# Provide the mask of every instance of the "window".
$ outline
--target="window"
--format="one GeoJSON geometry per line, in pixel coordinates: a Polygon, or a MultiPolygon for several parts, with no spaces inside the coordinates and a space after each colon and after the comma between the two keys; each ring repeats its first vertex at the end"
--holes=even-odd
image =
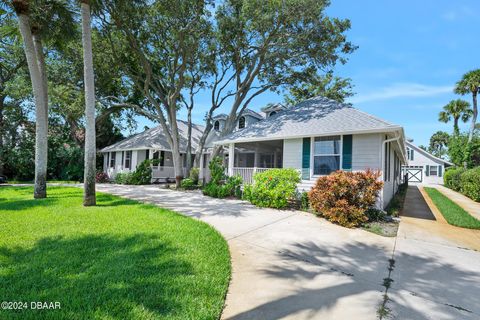
{"type": "Polygon", "coordinates": [[[117,152],[111,152],[110,155],[110,167],[114,168],[115,167],[116,153],[117,152]]]}
{"type": "Polygon", "coordinates": [[[276,114],[277,112],[276,111],[272,111],[271,113],[270,111],[269,117],[270,117],[276,114]]]}
{"type": "Polygon", "coordinates": [[[414,150],[410,148],[407,147],[407,159],[413,161],[414,159],[414,150]]]}
{"type": "Polygon", "coordinates": [[[219,131],[220,127],[220,124],[218,120],[216,121],[215,121],[214,125],[214,129],[215,131],[219,131]]]}
{"type": "Polygon", "coordinates": [[[327,175],[332,172],[340,169],[340,136],[331,136],[329,137],[319,137],[315,138],[314,143],[314,175],[327,175]]]}
{"type": "Polygon", "coordinates": [[[155,151],[154,153],[153,151],[152,157],[152,161],[153,167],[157,168],[159,164],[159,151],[155,151]]]}
{"type": "Polygon", "coordinates": [[[245,128],[245,116],[244,118],[243,116],[239,118],[238,128],[240,129],[245,128]]]}
{"type": "Polygon", "coordinates": [[[125,156],[125,168],[130,169],[131,167],[131,159],[132,151],[126,151],[125,156]]]}
{"type": "Polygon", "coordinates": [[[432,176],[437,176],[438,174],[438,166],[429,166],[429,175],[432,176]]]}

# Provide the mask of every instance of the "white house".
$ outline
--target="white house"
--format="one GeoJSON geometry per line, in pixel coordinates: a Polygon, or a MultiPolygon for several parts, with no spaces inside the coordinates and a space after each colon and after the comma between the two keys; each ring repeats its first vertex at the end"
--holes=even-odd
{"type": "MultiPolygon", "coordinates": [[[[118,172],[129,172],[134,170],[142,162],[146,159],[159,159],[159,164],[152,167],[152,178],[154,182],[157,181],[174,180],[175,178],[171,149],[166,137],[163,133],[162,126],[152,128],[123,140],[100,150],[104,157],[103,169],[112,180],[118,172]]],[[[187,122],[179,120],[178,126],[180,141],[180,148],[184,172],[186,165],[187,127],[187,122]]],[[[205,127],[193,124],[192,129],[192,149],[195,150],[205,127]]]]}
{"type": "Polygon", "coordinates": [[[238,130],[214,143],[228,148],[228,171],[230,175],[240,174],[246,181],[250,181],[254,172],[274,167],[293,168],[301,172],[302,182],[298,189],[308,190],[314,183],[317,177],[339,170],[363,171],[367,169],[377,170],[381,172],[384,185],[378,206],[385,207],[396,192],[402,180],[401,167],[406,164],[406,155],[404,131],[402,127],[392,124],[344,104],[322,97],[315,97],[290,108],[277,108],[272,115],[270,109],[266,110],[267,116],[264,120],[256,122],[242,130],[238,130]]]}
{"type": "Polygon", "coordinates": [[[402,167],[402,171],[403,175],[407,174],[409,183],[418,184],[443,184],[443,175],[446,168],[453,165],[452,163],[434,156],[426,151],[413,144],[411,140],[406,141],[407,156],[408,164],[402,167]]]}
{"type": "MultiPolygon", "coordinates": [[[[229,175],[239,174],[245,182],[252,182],[253,173],[271,168],[295,168],[301,173],[302,182],[299,186],[299,190],[309,190],[313,185],[317,177],[339,170],[360,171],[371,169],[380,171],[384,186],[377,205],[384,208],[396,192],[402,180],[401,168],[407,164],[404,132],[402,127],[385,121],[344,104],[322,97],[316,97],[289,108],[280,104],[270,105],[262,109],[264,116],[247,109],[237,117],[237,125],[234,133],[220,138],[219,133],[225,124],[227,116],[222,114],[214,117],[214,127],[206,142],[207,150],[201,160],[201,177],[209,178],[207,166],[211,146],[218,145],[224,147],[224,153],[229,175]]],[[[170,149],[160,127],[156,127],[101,150],[105,155],[104,168],[111,178],[118,172],[132,169],[145,158],[166,157],[164,162],[153,168],[153,179],[173,177],[173,168],[167,160],[170,149]]],[[[182,144],[182,154],[186,143],[186,124],[181,121],[179,125],[182,144]]],[[[204,127],[195,126],[193,143],[195,148],[204,127]]]]}

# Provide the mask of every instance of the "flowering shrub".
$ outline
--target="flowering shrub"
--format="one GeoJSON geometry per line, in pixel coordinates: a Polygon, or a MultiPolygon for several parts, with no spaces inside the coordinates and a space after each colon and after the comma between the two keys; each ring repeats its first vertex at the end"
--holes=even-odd
{"type": "Polygon", "coordinates": [[[95,179],[97,183],[104,183],[109,182],[109,178],[107,174],[104,172],[97,172],[95,179]]]}
{"type": "Polygon", "coordinates": [[[346,227],[355,227],[368,220],[366,212],[369,208],[373,207],[379,192],[383,186],[383,182],[378,180],[380,173],[368,169],[366,172],[353,172],[337,171],[327,176],[323,176],[318,179],[315,186],[309,193],[310,204],[313,209],[322,216],[333,222],[346,227]]]}
{"type": "Polygon", "coordinates": [[[261,207],[284,208],[288,206],[289,202],[294,200],[296,195],[296,187],[300,180],[300,174],[294,169],[270,169],[263,172],[256,173],[253,178],[254,182],[250,185],[246,185],[244,188],[243,198],[249,201],[253,204],[261,207]]]}

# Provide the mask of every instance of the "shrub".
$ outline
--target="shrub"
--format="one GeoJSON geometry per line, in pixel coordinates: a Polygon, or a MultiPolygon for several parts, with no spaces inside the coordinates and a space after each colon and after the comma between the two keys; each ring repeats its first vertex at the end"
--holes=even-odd
{"type": "Polygon", "coordinates": [[[463,194],[475,201],[480,201],[480,167],[475,167],[477,168],[467,170],[462,173],[460,177],[461,190],[463,194]]]}
{"type": "Polygon", "coordinates": [[[199,175],[200,169],[197,167],[192,167],[190,171],[189,179],[191,179],[195,185],[198,185],[199,179],[199,175]]]}
{"type": "Polygon", "coordinates": [[[118,184],[131,184],[132,174],[133,173],[127,172],[124,173],[120,172],[115,175],[114,182],[118,184]]]}
{"type": "Polygon", "coordinates": [[[383,186],[383,182],[377,180],[381,173],[368,170],[365,172],[352,172],[338,171],[326,176],[321,177],[317,180],[316,184],[309,193],[309,198],[311,206],[314,210],[322,216],[331,221],[346,227],[355,227],[368,220],[365,211],[374,206],[377,197],[379,192],[383,186]]]}
{"type": "Polygon", "coordinates": [[[212,159],[209,163],[209,168],[211,177],[211,181],[209,182],[212,182],[216,184],[220,184],[225,178],[225,168],[223,165],[223,160],[219,157],[217,156],[212,159]]]}
{"type": "Polygon", "coordinates": [[[203,194],[213,197],[218,198],[223,198],[232,196],[241,197],[241,189],[242,179],[240,176],[226,177],[222,159],[220,157],[216,157],[211,160],[209,164],[209,168],[211,173],[211,180],[203,189],[203,194]]]}
{"type": "Polygon", "coordinates": [[[107,174],[104,172],[97,172],[95,179],[97,183],[104,183],[109,182],[109,178],[107,174]]]}
{"type": "Polygon", "coordinates": [[[310,209],[310,205],[308,196],[308,192],[302,192],[300,196],[300,209],[304,211],[308,211],[310,209]]]}
{"type": "Polygon", "coordinates": [[[181,188],[188,190],[191,190],[197,188],[198,186],[193,180],[189,178],[186,178],[181,181],[181,188]]]}
{"type": "Polygon", "coordinates": [[[457,191],[461,191],[461,176],[465,171],[465,169],[461,168],[450,168],[445,172],[444,177],[444,182],[445,186],[452,189],[453,190],[457,191]]]}
{"type": "Polygon", "coordinates": [[[383,210],[381,210],[374,208],[370,208],[365,211],[365,215],[366,215],[369,222],[377,222],[385,220],[386,214],[383,210]]]}
{"type": "Polygon", "coordinates": [[[149,184],[151,183],[152,173],[151,164],[150,160],[144,160],[143,162],[139,164],[135,170],[131,175],[131,178],[128,184],[139,185],[149,184]]]}
{"type": "Polygon", "coordinates": [[[152,170],[150,166],[150,160],[145,160],[139,164],[135,171],[131,172],[118,173],[115,175],[114,182],[118,184],[137,185],[142,185],[151,183],[152,170]]]}
{"type": "Polygon", "coordinates": [[[271,169],[261,172],[255,174],[253,178],[254,182],[250,185],[244,186],[244,198],[253,204],[261,207],[284,208],[288,206],[289,202],[295,200],[297,184],[300,182],[300,174],[294,169],[271,169]]]}

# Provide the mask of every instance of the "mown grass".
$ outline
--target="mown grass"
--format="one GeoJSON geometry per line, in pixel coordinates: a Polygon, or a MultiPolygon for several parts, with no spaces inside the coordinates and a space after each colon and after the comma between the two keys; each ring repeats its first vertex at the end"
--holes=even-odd
{"type": "Polygon", "coordinates": [[[431,188],[425,187],[424,189],[432,200],[432,201],[445,218],[449,224],[454,225],[460,227],[474,229],[480,229],[480,221],[476,219],[467,212],[466,211],[435,188],[431,188]]]}
{"type": "Polygon", "coordinates": [[[206,224],[180,215],[168,210],[105,194],[98,194],[98,207],[82,207],[82,190],[70,187],[48,187],[48,199],[32,200],[33,189],[29,187],[0,187],[0,301],[34,301],[61,302],[61,310],[26,310],[20,311],[0,310],[0,319],[218,319],[222,309],[230,275],[230,258],[227,243],[215,230],[206,224]]]}
{"type": "MultiPolygon", "coordinates": [[[[51,183],[66,184],[71,184],[84,183],[80,181],[64,180],[48,180],[47,183],[51,183]]],[[[32,184],[35,182],[32,180],[23,181],[19,180],[9,180],[8,179],[7,184],[32,184]]]]}

